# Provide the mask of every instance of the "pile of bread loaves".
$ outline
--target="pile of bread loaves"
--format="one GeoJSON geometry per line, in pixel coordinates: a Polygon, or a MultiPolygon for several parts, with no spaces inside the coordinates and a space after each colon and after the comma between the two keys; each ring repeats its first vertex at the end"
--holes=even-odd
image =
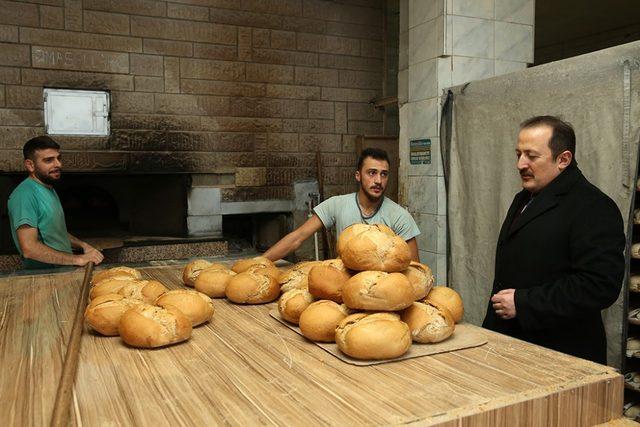
{"type": "Polygon", "coordinates": [[[85,320],[89,327],[103,335],[110,336],[120,335],[125,343],[134,347],[153,348],[184,341],[191,337],[193,327],[209,321],[213,317],[214,309],[211,299],[203,293],[192,290],[182,289],[169,291],[163,284],[155,280],[143,280],[139,271],[128,267],[116,267],[93,274],[89,296],[90,301],[85,311],[85,320]]]}
{"type": "Polygon", "coordinates": [[[302,334],[314,342],[336,342],[341,352],[358,359],[387,359],[402,356],[410,347],[412,342],[425,343],[441,342],[453,334],[455,325],[463,317],[463,305],[460,296],[450,288],[433,286],[434,278],[428,265],[412,262],[408,244],[385,225],[354,224],[343,231],[338,240],[337,249],[340,258],[324,261],[298,264],[279,278],[283,293],[278,305],[281,317],[291,323],[299,325],[302,334]]]}

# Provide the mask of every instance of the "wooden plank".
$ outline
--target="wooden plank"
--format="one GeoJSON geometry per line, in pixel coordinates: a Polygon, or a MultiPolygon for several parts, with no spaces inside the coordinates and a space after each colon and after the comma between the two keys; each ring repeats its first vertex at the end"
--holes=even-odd
{"type": "Polygon", "coordinates": [[[2,365],[0,372],[0,426],[17,425],[23,426],[48,424],[51,417],[56,391],[68,340],[79,295],[82,271],[77,272],[34,276],[8,277],[0,279],[0,358],[2,365]]]}

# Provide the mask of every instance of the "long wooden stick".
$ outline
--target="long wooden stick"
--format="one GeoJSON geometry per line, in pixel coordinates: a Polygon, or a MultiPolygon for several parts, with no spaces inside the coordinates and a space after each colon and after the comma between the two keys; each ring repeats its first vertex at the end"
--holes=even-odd
{"type": "Polygon", "coordinates": [[[60,381],[58,385],[51,423],[51,427],[60,427],[69,425],[70,409],[75,378],[79,357],[83,325],[84,311],[86,306],[94,263],[90,262],[85,267],[85,272],[80,295],[77,306],[74,320],[66,352],[62,371],[60,381]]]}

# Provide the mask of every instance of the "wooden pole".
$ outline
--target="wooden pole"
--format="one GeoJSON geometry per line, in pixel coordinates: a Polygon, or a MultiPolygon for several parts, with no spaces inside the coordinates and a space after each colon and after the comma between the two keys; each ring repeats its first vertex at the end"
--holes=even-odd
{"type": "Polygon", "coordinates": [[[79,357],[83,325],[84,311],[86,306],[94,264],[90,261],[85,267],[85,272],[74,320],[64,360],[60,381],[58,385],[51,423],[51,427],[67,427],[70,423],[70,410],[75,379],[79,357]]]}

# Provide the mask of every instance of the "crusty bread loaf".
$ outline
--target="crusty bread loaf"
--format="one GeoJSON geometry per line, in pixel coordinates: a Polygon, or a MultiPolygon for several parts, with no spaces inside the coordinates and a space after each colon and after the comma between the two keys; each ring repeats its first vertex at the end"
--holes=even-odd
{"type": "Polygon", "coordinates": [[[414,300],[420,300],[426,297],[432,288],[435,280],[431,270],[427,265],[413,261],[412,260],[408,268],[402,272],[409,280],[414,290],[414,300]]]}
{"type": "Polygon", "coordinates": [[[409,281],[402,273],[389,273],[378,271],[366,271],[357,274],[350,278],[345,284],[342,290],[342,295],[343,301],[348,308],[359,310],[384,311],[396,311],[401,310],[409,306],[414,300],[414,290],[409,281]]]}
{"type": "Polygon", "coordinates": [[[100,281],[110,278],[118,276],[119,277],[129,277],[135,279],[141,279],[141,273],[137,270],[133,268],[122,266],[121,266],[99,271],[94,273],[92,277],[92,283],[95,287],[100,281]]]}
{"type": "Polygon", "coordinates": [[[640,292],[640,275],[635,274],[630,276],[629,281],[629,290],[632,292],[640,292]]]}
{"type": "Polygon", "coordinates": [[[246,271],[250,267],[256,264],[266,266],[271,266],[271,267],[275,266],[272,261],[262,256],[252,258],[248,259],[242,259],[235,262],[231,268],[234,272],[239,273],[246,271]]]}
{"type": "Polygon", "coordinates": [[[278,309],[281,317],[287,321],[294,324],[298,324],[301,313],[314,301],[313,297],[307,290],[301,289],[293,289],[282,294],[278,303],[278,309]]]}
{"type": "Polygon", "coordinates": [[[275,265],[268,265],[254,264],[245,270],[245,272],[254,272],[260,274],[264,274],[273,277],[277,281],[282,273],[275,265]]]}
{"type": "Polygon", "coordinates": [[[210,298],[206,295],[195,290],[187,289],[178,289],[169,291],[165,293],[155,300],[155,305],[162,307],[173,306],[178,309],[189,318],[192,326],[197,326],[210,320],[214,313],[214,307],[210,298]]]}
{"type": "Polygon", "coordinates": [[[409,307],[402,312],[401,319],[408,325],[412,335],[413,341],[421,343],[435,343],[443,341],[453,334],[455,327],[455,323],[448,309],[438,303],[432,301],[430,302],[415,302],[409,307]]]}
{"type": "Polygon", "coordinates": [[[310,293],[318,299],[326,299],[342,303],[342,288],[351,276],[349,271],[344,265],[341,259],[324,260],[320,265],[314,266],[310,271],[308,277],[308,288],[310,293]]]}
{"type": "Polygon", "coordinates": [[[301,270],[291,269],[281,274],[278,280],[278,283],[283,293],[293,289],[308,289],[308,274],[301,270]]]}
{"type": "Polygon", "coordinates": [[[181,311],[174,307],[168,305],[164,308],[147,304],[141,304],[127,310],[122,316],[119,326],[119,332],[122,339],[125,343],[133,347],[150,348],[163,346],[187,340],[191,336],[192,330],[191,322],[181,311]]]}
{"type": "Polygon", "coordinates": [[[136,280],[125,285],[116,293],[118,293],[128,298],[138,299],[147,303],[151,304],[160,296],[169,290],[161,283],[155,280],[136,280]]]}
{"type": "Polygon", "coordinates": [[[187,286],[194,287],[195,280],[201,271],[211,266],[212,264],[211,262],[204,260],[195,260],[188,263],[185,267],[183,271],[183,283],[187,286]]]}
{"type": "Polygon", "coordinates": [[[228,282],[225,292],[227,298],[233,302],[243,304],[259,304],[271,302],[278,298],[280,294],[280,288],[276,280],[272,277],[265,274],[261,274],[254,272],[245,271],[234,276],[228,282]]]}
{"type": "Polygon", "coordinates": [[[351,313],[346,306],[327,300],[321,300],[312,303],[301,314],[299,320],[300,332],[307,338],[312,341],[323,342],[335,342],[335,330],[340,321],[351,313]]]}
{"type": "Polygon", "coordinates": [[[387,230],[383,228],[378,224],[368,226],[369,228],[362,231],[354,235],[347,241],[343,245],[341,250],[340,257],[348,268],[357,271],[375,270],[389,272],[397,272],[405,270],[409,266],[411,259],[411,254],[408,244],[400,237],[396,235],[389,235],[387,230]]]}
{"type": "Polygon", "coordinates": [[[113,276],[108,278],[103,279],[90,288],[89,298],[92,299],[98,296],[113,293],[118,293],[120,289],[127,284],[139,280],[133,278],[129,276],[113,276]]]}
{"type": "Polygon", "coordinates": [[[212,298],[225,298],[225,290],[228,283],[231,278],[237,274],[228,268],[219,268],[218,266],[212,266],[201,271],[195,280],[194,287],[197,291],[201,292],[212,298]]]}
{"type": "Polygon", "coordinates": [[[296,270],[308,275],[308,274],[312,268],[318,265],[322,265],[322,261],[303,261],[298,263],[297,263],[290,267],[287,271],[296,270]]]}
{"type": "Polygon", "coordinates": [[[446,307],[451,314],[455,323],[459,323],[462,319],[464,314],[464,305],[461,296],[456,291],[451,288],[443,286],[434,286],[431,290],[423,302],[435,302],[446,307]]]}
{"type": "Polygon", "coordinates": [[[342,320],[336,330],[336,343],[342,352],[353,358],[367,360],[380,360],[400,357],[410,348],[412,341],[411,335],[408,325],[400,320],[400,316],[395,313],[357,313],[349,316],[342,320]]]}
{"type": "Polygon", "coordinates": [[[630,252],[632,258],[640,259],[640,243],[636,243],[632,244],[630,252]]]}
{"type": "Polygon", "coordinates": [[[383,224],[376,224],[372,225],[363,223],[356,223],[346,228],[340,233],[338,237],[336,246],[336,250],[339,256],[342,254],[349,240],[355,236],[367,231],[371,230],[373,228],[377,229],[377,230],[390,236],[394,236],[396,235],[392,229],[387,226],[383,224]]]}
{"type": "Polygon", "coordinates": [[[95,298],[90,302],[85,311],[84,317],[86,322],[90,328],[103,335],[110,336],[118,335],[118,326],[121,318],[125,311],[136,305],[142,304],[142,301],[125,297],[118,294],[107,294],[95,298]]]}

